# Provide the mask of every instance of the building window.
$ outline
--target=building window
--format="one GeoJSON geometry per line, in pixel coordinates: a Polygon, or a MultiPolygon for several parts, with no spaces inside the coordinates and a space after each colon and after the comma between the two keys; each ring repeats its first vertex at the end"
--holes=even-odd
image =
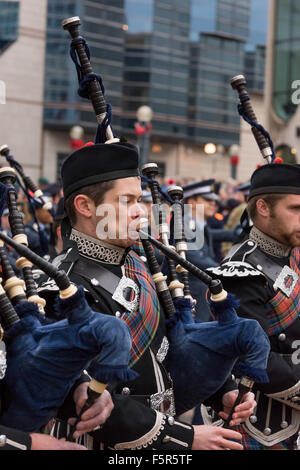
{"type": "Polygon", "coordinates": [[[297,108],[297,104],[293,101],[293,82],[300,79],[300,47],[299,32],[300,10],[300,5],[298,0],[277,0],[276,5],[275,35],[274,52],[274,69],[273,104],[278,117],[287,122],[294,114],[297,108]]]}
{"type": "Polygon", "coordinates": [[[18,33],[19,13],[19,2],[9,1],[0,1],[0,54],[15,41],[18,37],[18,33]]]}

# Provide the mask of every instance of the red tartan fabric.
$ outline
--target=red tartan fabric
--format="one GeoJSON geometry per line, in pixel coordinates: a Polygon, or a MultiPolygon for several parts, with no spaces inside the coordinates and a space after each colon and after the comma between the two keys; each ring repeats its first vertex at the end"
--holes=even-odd
{"type": "Polygon", "coordinates": [[[299,277],[296,285],[290,297],[287,297],[284,293],[279,290],[275,296],[269,302],[269,307],[267,314],[269,324],[269,328],[268,332],[270,336],[274,335],[279,333],[292,323],[299,315],[299,305],[300,283],[300,271],[299,267],[300,259],[300,248],[297,247],[292,250],[290,258],[290,268],[294,270],[299,277]]]}
{"type": "Polygon", "coordinates": [[[153,279],[140,258],[132,249],[127,256],[124,267],[125,269],[125,275],[135,281],[138,285],[140,289],[138,309],[133,312],[127,312],[122,318],[130,328],[132,336],[132,348],[130,352],[131,356],[130,366],[134,365],[139,359],[151,343],[155,335],[159,323],[160,313],[159,303],[153,279]]]}
{"type": "Polygon", "coordinates": [[[283,441],[273,445],[269,447],[262,444],[248,434],[244,427],[241,425],[238,426],[235,426],[230,429],[240,433],[242,436],[242,440],[238,441],[243,445],[244,450],[296,450],[296,442],[298,433],[283,441]]]}

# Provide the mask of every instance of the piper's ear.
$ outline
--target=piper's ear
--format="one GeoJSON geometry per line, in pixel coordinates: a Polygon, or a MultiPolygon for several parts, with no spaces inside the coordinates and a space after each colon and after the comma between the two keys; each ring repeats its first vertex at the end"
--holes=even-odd
{"type": "Polygon", "coordinates": [[[256,202],[256,209],[258,214],[263,217],[268,217],[270,214],[270,208],[266,201],[263,199],[258,199],[256,202]]]}
{"type": "Polygon", "coordinates": [[[93,201],[87,196],[82,194],[80,194],[75,197],[74,201],[74,205],[76,212],[77,212],[83,216],[90,219],[93,215],[95,212],[95,205],[93,201]]]}

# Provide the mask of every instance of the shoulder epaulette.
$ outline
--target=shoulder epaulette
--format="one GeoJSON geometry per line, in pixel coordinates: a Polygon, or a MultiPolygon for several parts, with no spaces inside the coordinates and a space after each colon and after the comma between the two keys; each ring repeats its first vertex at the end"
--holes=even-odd
{"type": "Polygon", "coordinates": [[[258,245],[253,241],[249,239],[237,245],[234,245],[220,266],[209,268],[206,270],[212,273],[217,276],[224,277],[239,277],[260,276],[264,276],[263,272],[255,267],[253,265],[246,261],[248,255],[249,255],[255,251],[258,245]]]}
{"type": "Polygon", "coordinates": [[[219,277],[239,277],[260,276],[265,276],[262,272],[256,269],[247,262],[239,261],[229,261],[224,263],[219,266],[206,269],[206,271],[210,272],[219,277]]]}

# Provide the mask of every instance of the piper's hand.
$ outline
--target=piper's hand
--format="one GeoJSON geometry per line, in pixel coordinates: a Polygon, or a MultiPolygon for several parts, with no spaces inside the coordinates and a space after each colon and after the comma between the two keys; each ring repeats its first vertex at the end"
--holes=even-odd
{"type": "Polygon", "coordinates": [[[63,439],[57,439],[52,436],[45,434],[37,433],[30,434],[32,442],[30,450],[87,450],[87,448],[81,445],[71,442],[66,441],[63,439]]]}
{"type": "MultiPolygon", "coordinates": [[[[84,412],[79,423],[76,426],[76,430],[73,435],[74,440],[75,439],[80,436],[87,432],[93,431],[96,427],[103,425],[109,417],[114,407],[114,405],[110,394],[106,389],[100,396],[100,397],[96,399],[92,406],[84,412]]],[[[81,409],[84,405],[88,396],[87,393],[88,383],[82,383],[76,388],[73,396],[76,407],[77,414],[79,414],[81,409]]],[[[70,418],[68,421],[69,424],[74,424],[77,418],[70,418]]]]}
{"type": "MultiPolygon", "coordinates": [[[[243,397],[240,404],[235,407],[232,419],[229,424],[229,426],[234,426],[239,424],[247,420],[252,415],[257,404],[255,400],[255,395],[251,392],[247,392],[243,397]]],[[[233,390],[223,395],[222,399],[223,407],[223,411],[218,414],[224,420],[226,420],[234,404],[238,394],[238,390],[233,390]]]]}
{"type": "Polygon", "coordinates": [[[192,450],[243,450],[243,446],[239,443],[228,439],[242,440],[240,439],[242,438],[241,434],[235,431],[216,426],[208,425],[196,425],[198,426],[193,426],[194,430],[194,439],[192,447],[192,450]]]}

